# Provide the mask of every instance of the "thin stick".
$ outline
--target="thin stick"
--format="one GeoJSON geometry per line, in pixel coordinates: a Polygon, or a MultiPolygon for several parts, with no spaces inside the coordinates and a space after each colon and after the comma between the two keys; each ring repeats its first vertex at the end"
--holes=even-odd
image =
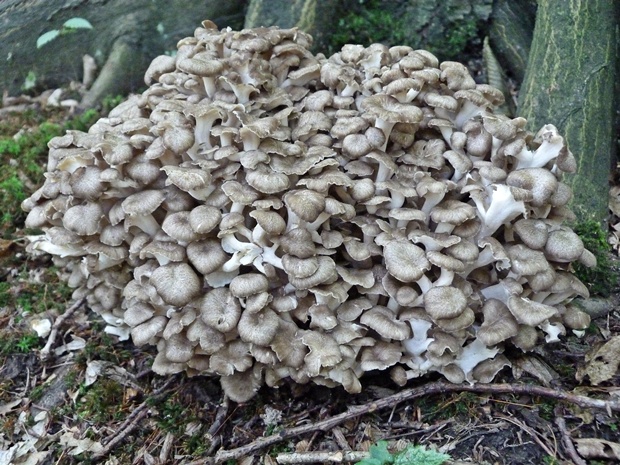
{"type": "Polygon", "coordinates": [[[282,430],[276,434],[258,439],[246,445],[230,450],[221,450],[216,453],[215,462],[220,463],[252,454],[259,450],[285,440],[314,431],[328,431],[340,424],[350,419],[420,397],[430,395],[464,391],[471,392],[496,394],[501,393],[529,395],[551,398],[578,405],[583,408],[593,408],[605,410],[609,413],[613,411],[620,411],[620,401],[607,401],[535,385],[507,384],[491,384],[461,385],[437,382],[399,392],[390,396],[365,404],[354,406],[347,411],[340,414],[315,423],[282,430]]]}
{"type": "Polygon", "coordinates": [[[40,352],[40,356],[42,360],[46,360],[49,356],[51,351],[51,348],[55,341],[57,337],[59,329],[65,321],[74,314],[76,310],[80,308],[85,301],[85,298],[81,298],[75,302],[68,308],[64,314],[58,316],[54,322],[47,340],[46,344],[40,352]]]}
{"type": "Polygon", "coordinates": [[[565,420],[563,416],[558,413],[556,408],[555,424],[559,427],[558,428],[562,437],[562,442],[566,451],[571,459],[575,465],[587,465],[587,462],[580,456],[575,448],[574,444],[570,435],[567,429],[565,420]]]}
{"type": "Polygon", "coordinates": [[[138,426],[142,419],[148,415],[148,409],[141,409],[137,415],[133,419],[131,423],[126,428],[122,430],[117,434],[97,453],[93,454],[92,459],[96,460],[104,457],[108,455],[117,444],[121,441],[138,426]]]}

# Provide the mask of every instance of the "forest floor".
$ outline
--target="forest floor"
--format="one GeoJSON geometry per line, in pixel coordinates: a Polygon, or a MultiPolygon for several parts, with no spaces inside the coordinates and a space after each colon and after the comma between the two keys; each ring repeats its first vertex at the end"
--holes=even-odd
{"type": "MultiPolygon", "coordinates": [[[[16,112],[3,111],[0,121],[0,233],[0,464],[153,464],[254,463],[335,463],[358,458],[379,440],[387,440],[391,451],[397,451],[413,443],[451,455],[452,463],[499,464],[602,464],[620,460],[620,378],[617,369],[620,358],[620,319],[618,289],[609,298],[594,300],[591,306],[598,313],[582,338],[571,335],[528,354],[508,353],[514,367],[502,370],[492,385],[454,386],[430,376],[412,380],[403,389],[396,386],[381,372],[363,378],[363,392],[357,395],[313,385],[285,385],[277,389],[262,388],[253,400],[239,405],[224,398],[217,379],[180,375],[164,378],[149,371],[157,349],[152,347],[138,348],[104,332],[105,323],[83,305],[71,301],[71,290],[61,283],[49,257],[32,257],[25,252],[26,236],[34,232],[22,229],[24,216],[17,207],[39,181],[46,158],[43,140],[70,128],[85,128],[102,113],[85,113],[76,118],[69,111],[43,108],[39,99],[12,102],[16,112]],[[51,336],[40,336],[33,330],[46,320],[54,323],[51,336]]],[[[616,265],[614,281],[620,276],[616,265]]]]}

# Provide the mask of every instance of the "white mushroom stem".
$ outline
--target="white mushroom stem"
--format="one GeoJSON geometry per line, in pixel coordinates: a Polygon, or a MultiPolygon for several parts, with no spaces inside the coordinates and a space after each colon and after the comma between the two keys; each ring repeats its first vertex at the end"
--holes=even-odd
{"type": "Polygon", "coordinates": [[[481,196],[472,196],[483,224],[477,236],[478,239],[490,236],[502,225],[515,218],[519,215],[525,213],[525,206],[523,201],[516,201],[512,194],[509,186],[501,184],[494,184],[495,188],[491,195],[490,205],[486,209],[481,196]]]}
{"type": "Polygon", "coordinates": [[[35,250],[39,250],[50,254],[65,257],[72,256],[74,257],[86,255],[87,253],[82,246],[74,246],[68,245],[60,246],[52,243],[43,235],[38,236],[27,236],[31,243],[31,248],[35,250]]]}
{"type": "Polygon", "coordinates": [[[385,142],[380,148],[381,151],[385,151],[389,140],[389,137],[393,128],[396,123],[394,122],[389,122],[377,117],[375,121],[375,127],[376,127],[382,130],[385,136],[385,142]]]}
{"type": "Polygon", "coordinates": [[[478,106],[467,100],[466,99],[453,121],[458,129],[460,130],[466,122],[475,116],[485,111],[484,109],[478,106]]]}
{"type": "Polygon", "coordinates": [[[125,218],[124,225],[126,232],[132,225],[140,229],[147,234],[153,238],[160,229],[160,225],[150,213],[146,215],[129,215],[125,218]]]}
{"type": "Polygon", "coordinates": [[[203,84],[206,92],[209,98],[212,98],[216,91],[216,88],[215,77],[211,76],[204,76],[206,77],[202,77],[203,84]]]}
{"type": "Polygon", "coordinates": [[[426,372],[433,365],[426,358],[421,356],[427,351],[428,347],[435,339],[428,337],[428,332],[432,325],[433,324],[429,321],[413,318],[408,321],[412,329],[413,337],[402,342],[404,348],[411,357],[411,359],[405,363],[417,372],[418,376],[426,372]]]}
{"type": "Polygon", "coordinates": [[[243,143],[243,147],[244,151],[258,150],[260,142],[260,138],[254,133],[250,130],[247,130],[240,132],[243,143]]]}
{"type": "Polygon", "coordinates": [[[445,268],[441,268],[440,272],[440,276],[438,278],[433,284],[433,286],[448,286],[452,284],[454,277],[454,271],[449,270],[445,268]]]}
{"type": "MultiPolygon", "coordinates": [[[[399,208],[403,206],[405,202],[405,198],[404,194],[403,194],[396,189],[387,189],[390,191],[391,197],[390,208],[399,208]]],[[[405,224],[409,222],[406,220],[402,220],[398,222],[400,223],[398,224],[405,224]]]]}
{"type": "MultiPolygon", "coordinates": [[[[275,244],[269,247],[263,247],[261,255],[256,258],[262,258],[262,261],[282,270],[283,268],[282,259],[276,255],[276,251],[279,245],[275,244]]],[[[264,267],[260,266],[263,268],[262,272],[264,272],[264,267]]]]}
{"type": "Polygon", "coordinates": [[[442,233],[451,234],[455,227],[455,225],[451,223],[445,222],[440,222],[442,223],[438,223],[435,229],[435,233],[440,234],[442,233]]]}
{"type": "Polygon", "coordinates": [[[545,340],[548,343],[557,342],[561,341],[558,336],[563,335],[566,333],[565,327],[560,323],[556,323],[552,324],[548,320],[538,326],[546,333],[545,340]]]}

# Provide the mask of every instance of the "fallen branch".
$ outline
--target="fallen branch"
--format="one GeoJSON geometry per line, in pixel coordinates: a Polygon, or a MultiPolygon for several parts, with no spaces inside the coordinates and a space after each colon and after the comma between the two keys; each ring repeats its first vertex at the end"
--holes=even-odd
{"type": "Polygon", "coordinates": [[[73,315],[82,305],[85,301],[85,298],[81,298],[75,302],[66,310],[64,314],[58,316],[54,322],[51,329],[48,339],[45,345],[40,352],[40,356],[42,360],[46,360],[50,355],[52,345],[54,344],[58,334],[59,328],[63,325],[65,321],[73,315]]]}
{"type": "MultiPolygon", "coordinates": [[[[250,455],[264,448],[288,439],[315,431],[328,431],[346,421],[368,413],[394,406],[400,403],[424,396],[457,392],[470,392],[496,394],[502,393],[537,396],[555,399],[577,405],[583,408],[593,408],[605,410],[611,415],[611,411],[620,411],[620,401],[608,401],[575,394],[569,392],[533,385],[507,384],[490,384],[462,385],[437,382],[410,389],[361,405],[353,406],[347,411],[340,414],[315,423],[282,430],[274,435],[259,438],[248,444],[234,449],[218,451],[215,457],[215,463],[220,463],[250,455]]],[[[207,459],[201,463],[212,463],[212,459],[207,459]]]]}

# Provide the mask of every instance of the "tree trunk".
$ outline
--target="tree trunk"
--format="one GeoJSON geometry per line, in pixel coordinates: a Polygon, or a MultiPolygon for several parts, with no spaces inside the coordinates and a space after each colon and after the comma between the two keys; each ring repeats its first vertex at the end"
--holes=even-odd
{"type": "Polygon", "coordinates": [[[496,57],[504,69],[519,82],[523,81],[527,65],[536,17],[536,0],[496,0],[493,5],[492,19],[489,30],[490,44],[496,57]]]}
{"type": "Polygon", "coordinates": [[[12,95],[20,93],[26,77],[29,73],[36,78],[36,88],[41,89],[63,86],[72,80],[82,80],[82,56],[88,54],[96,58],[99,68],[103,67],[114,49],[116,60],[120,57],[123,67],[115,70],[119,74],[105,79],[116,84],[108,89],[100,89],[101,97],[111,92],[125,94],[144,85],[143,74],[151,60],[156,56],[176,49],[176,42],[183,37],[190,36],[203,19],[211,19],[221,27],[230,26],[237,29],[242,26],[246,0],[212,0],[198,2],[194,0],[66,0],[62,1],[36,0],[3,0],[0,4],[0,89],[12,95]],[[93,29],[81,29],[60,36],[38,49],[36,43],[38,38],[47,31],[60,29],[65,21],[75,17],[84,18],[92,24],[93,29]]]}
{"type": "Polygon", "coordinates": [[[615,146],[614,107],[614,77],[617,72],[617,49],[618,5],[616,0],[561,1],[549,0],[539,0],[537,17],[525,80],[520,90],[519,113],[529,120],[529,130],[536,131],[546,123],[553,123],[566,138],[569,148],[576,157],[578,165],[577,173],[566,178],[574,191],[573,208],[580,221],[591,219],[602,223],[608,215],[608,186],[612,156],[615,146]]]}

